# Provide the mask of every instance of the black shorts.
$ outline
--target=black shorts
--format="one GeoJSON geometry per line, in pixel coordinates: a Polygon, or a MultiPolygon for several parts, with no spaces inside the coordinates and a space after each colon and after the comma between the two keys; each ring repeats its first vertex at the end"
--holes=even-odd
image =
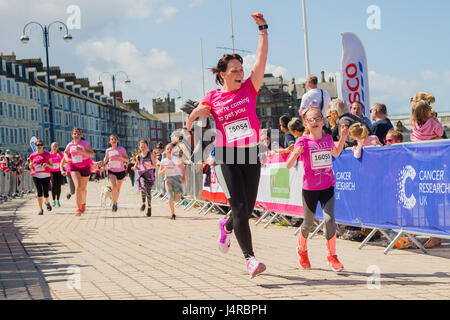
{"type": "Polygon", "coordinates": [[[126,171],[119,172],[115,172],[108,170],[108,174],[110,174],[115,175],[118,180],[123,180],[121,179],[125,178],[126,174],[126,171]]]}

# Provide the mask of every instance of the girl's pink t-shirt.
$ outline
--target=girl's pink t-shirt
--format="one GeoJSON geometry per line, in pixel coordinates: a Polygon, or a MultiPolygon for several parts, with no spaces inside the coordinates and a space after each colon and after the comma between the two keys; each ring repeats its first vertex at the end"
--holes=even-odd
{"type": "Polygon", "coordinates": [[[441,123],[437,121],[433,118],[429,118],[425,123],[421,125],[417,124],[417,123],[413,125],[413,130],[410,136],[410,141],[416,141],[431,140],[435,138],[442,137],[443,133],[444,133],[444,129],[441,123]]]}
{"type": "Polygon", "coordinates": [[[295,147],[303,146],[303,152],[298,159],[302,161],[304,169],[303,182],[303,189],[315,191],[316,190],[323,190],[335,185],[335,179],[332,167],[332,150],[334,147],[334,143],[331,135],[324,134],[322,139],[317,140],[313,139],[308,135],[304,135],[297,140],[295,147]]]}
{"type": "Polygon", "coordinates": [[[45,151],[42,153],[35,152],[30,155],[29,158],[32,164],[31,175],[33,176],[38,173],[50,173],[51,172],[49,167],[45,167],[44,169],[43,165],[44,163],[48,163],[48,161],[51,157],[49,152],[45,151]]]}
{"type": "Polygon", "coordinates": [[[50,153],[50,155],[53,165],[50,171],[53,172],[59,172],[60,170],[60,163],[64,156],[63,153],[58,151],[59,152],[54,153],[50,153]]]}
{"type": "Polygon", "coordinates": [[[120,158],[126,156],[126,151],[123,147],[119,146],[118,147],[114,149],[112,148],[108,148],[105,152],[106,155],[108,155],[109,161],[108,166],[108,170],[114,172],[121,172],[125,171],[124,163],[122,159],[120,158]]]}
{"type": "Polygon", "coordinates": [[[228,92],[223,92],[219,89],[208,92],[201,102],[205,102],[211,106],[211,113],[215,120],[217,132],[216,139],[216,147],[241,147],[259,142],[260,123],[256,113],[256,98],[258,93],[249,77],[242,85],[240,89],[228,92]]]}
{"type": "Polygon", "coordinates": [[[79,146],[82,150],[86,151],[90,146],[89,142],[86,140],[81,140],[78,144],[73,141],[68,144],[65,150],[66,151],[68,152],[69,158],[70,160],[71,158],[71,165],[73,165],[77,167],[84,167],[90,165],[90,161],[89,160],[90,158],[81,153],[76,150],[76,147],[79,146]]]}

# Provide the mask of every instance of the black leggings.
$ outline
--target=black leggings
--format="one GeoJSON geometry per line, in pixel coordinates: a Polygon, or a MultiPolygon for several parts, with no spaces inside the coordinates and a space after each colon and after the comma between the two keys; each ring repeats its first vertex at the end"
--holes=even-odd
{"type": "Polygon", "coordinates": [[[336,226],[334,212],[335,207],[334,186],[324,190],[311,191],[302,189],[302,197],[304,213],[304,220],[301,227],[302,233],[305,238],[307,238],[310,231],[313,226],[316,209],[319,202],[321,203],[325,225],[326,232],[325,233],[326,240],[330,240],[334,236],[336,232],[336,226]]]}
{"type": "Polygon", "coordinates": [[[63,179],[63,177],[60,171],[55,171],[57,172],[52,172],[51,183],[52,181],[52,199],[55,200],[60,200],[61,191],[61,187],[63,179]]]}
{"type": "Polygon", "coordinates": [[[48,198],[49,197],[50,177],[44,178],[39,178],[33,177],[33,181],[36,187],[37,192],[37,196],[40,197],[45,196],[43,197],[48,198]]]}
{"type": "Polygon", "coordinates": [[[249,220],[254,208],[258,191],[261,169],[261,165],[258,163],[254,164],[222,164],[215,166],[215,170],[217,178],[229,201],[231,208],[231,215],[227,222],[226,227],[228,231],[234,230],[239,245],[246,259],[254,256],[249,220]]]}

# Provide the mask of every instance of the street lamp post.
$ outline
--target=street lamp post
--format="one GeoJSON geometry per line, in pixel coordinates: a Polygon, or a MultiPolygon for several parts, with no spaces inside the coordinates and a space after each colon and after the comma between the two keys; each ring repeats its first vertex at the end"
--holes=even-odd
{"type": "Polygon", "coordinates": [[[30,38],[26,34],[26,29],[31,25],[37,25],[42,29],[43,35],[44,46],[46,50],[47,80],[48,97],[49,113],[49,119],[50,139],[52,142],[55,141],[55,138],[53,122],[53,107],[51,91],[50,76],[50,69],[48,47],[50,46],[49,39],[49,35],[50,27],[59,23],[61,31],[64,27],[66,33],[63,38],[67,42],[72,41],[72,37],[68,31],[68,27],[63,22],[59,21],[55,21],[49,24],[44,26],[37,22],[33,21],[26,24],[23,29],[22,36],[20,37],[20,41],[25,44],[29,42],[30,38]]]}
{"type": "Polygon", "coordinates": [[[99,79],[97,83],[99,85],[103,85],[102,81],[101,80],[101,76],[105,74],[111,76],[113,88],[113,110],[114,118],[115,130],[118,135],[116,113],[117,112],[116,105],[116,94],[115,85],[117,76],[121,74],[125,75],[126,79],[124,82],[127,85],[131,83],[127,74],[123,71],[119,71],[113,74],[112,74],[108,72],[104,72],[99,75],[99,79]]]}

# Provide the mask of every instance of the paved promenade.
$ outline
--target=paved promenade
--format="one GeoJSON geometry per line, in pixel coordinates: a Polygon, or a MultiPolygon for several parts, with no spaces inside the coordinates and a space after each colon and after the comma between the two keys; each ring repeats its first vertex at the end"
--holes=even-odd
{"type": "Polygon", "coordinates": [[[297,237],[293,235],[295,229],[273,225],[266,229],[251,222],[255,253],[267,266],[266,273],[253,279],[249,279],[243,258],[234,235],[230,252],[225,255],[219,252],[217,246],[217,221],[220,216],[210,212],[205,216],[194,209],[186,211],[181,207],[176,209],[177,219],[171,221],[167,202],[154,199],[153,216],[149,219],[139,209],[141,199],[126,180],[119,201],[119,211],[113,214],[110,209],[100,208],[100,193],[105,181],[88,184],[87,212],[81,217],[74,217],[75,205],[74,199],[66,200],[67,185],[63,187],[62,207],[38,216],[35,195],[29,195],[0,205],[0,299],[167,299],[203,299],[208,300],[231,299],[450,299],[450,241],[445,239],[442,247],[430,250],[428,255],[416,250],[393,250],[387,255],[383,254],[384,247],[370,244],[361,250],[357,249],[358,242],[337,240],[337,252],[346,270],[336,275],[326,264],[326,250],[324,237],[320,234],[309,242],[310,259],[313,269],[306,271],[299,269],[296,251],[297,237]],[[378,269],[380,273],[379,282],[370,278],[378,269]]]}

